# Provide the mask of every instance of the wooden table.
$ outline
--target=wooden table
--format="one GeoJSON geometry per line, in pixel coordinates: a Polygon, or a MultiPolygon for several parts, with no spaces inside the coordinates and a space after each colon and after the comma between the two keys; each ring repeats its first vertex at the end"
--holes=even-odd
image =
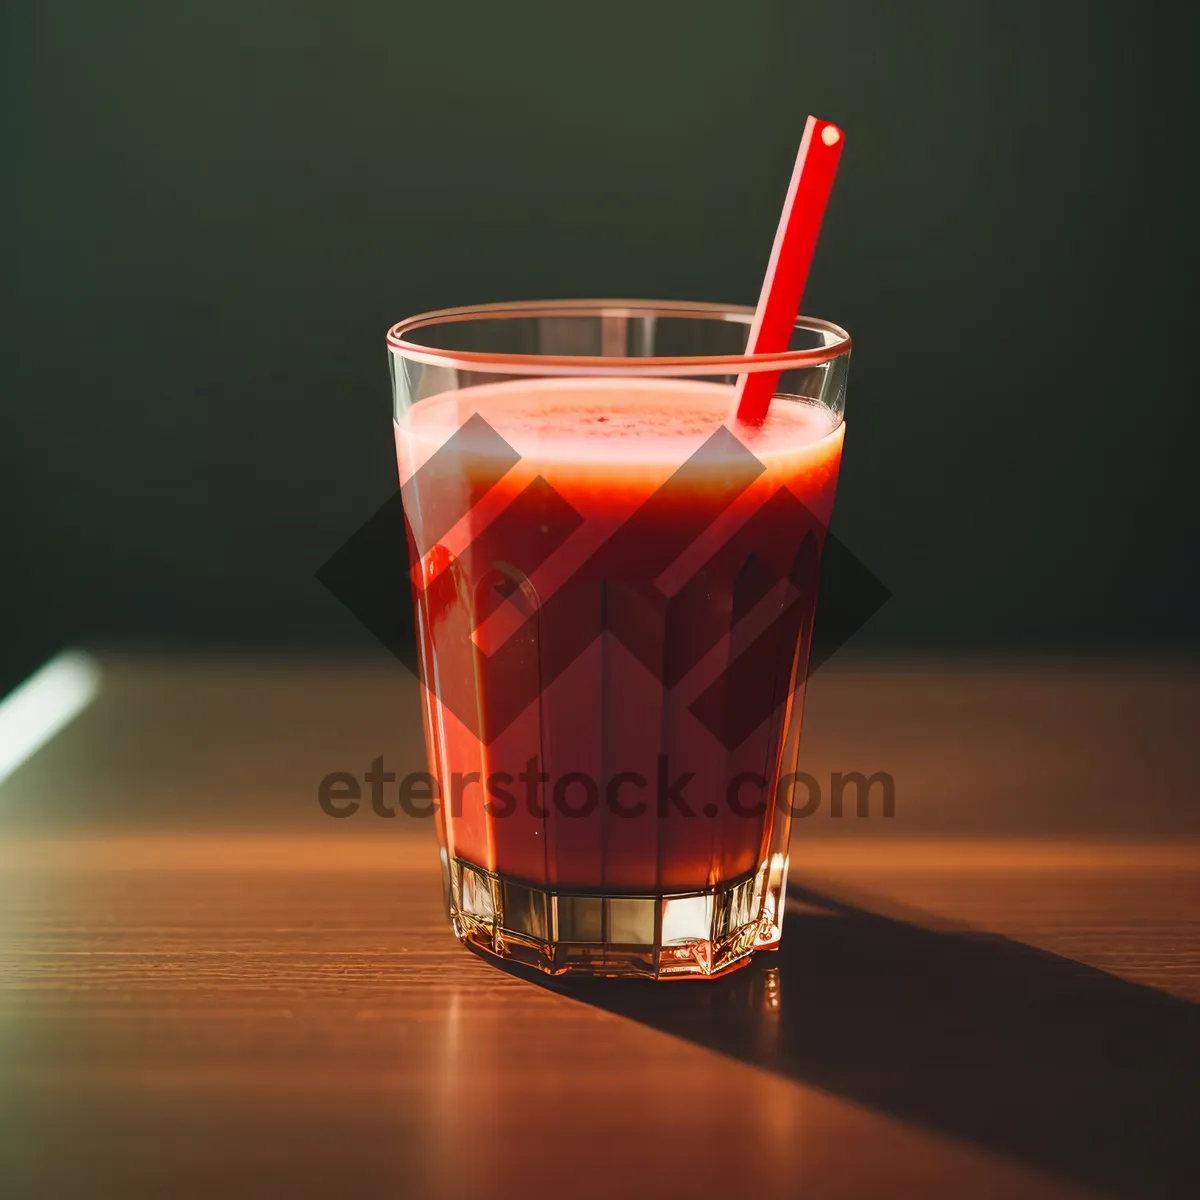
{"type": "Polygon", "coordinates": [[[1196,1195],[1200,1043],[1200,853],[1191,794],[1117,804],[1139,778],[1181,786],[1196,764],[1189,742],[1166,736],[1196,712],[1200,675],[1153,669],[846,668],[812,684],[809,763],[878,770],[896,762],[897,818],[798,829],[784,949],[719,983],[556,985],[499,969],[462,949],[446,930],[431,831],[418,822],[313,820],[316,779],[333,768],[362,769],[380,751],[411,760],[413,697],[389,668],[106,661],[102,700],[0,789],[0,1195],[531,1195],[1062,1196],[1106,1189],[1146,1195],[1196,1195]],[[995,801],[1021,769],[1033,781],[1006,806],[995,801]],[[1052,812],[1028,800],[1042,786],[1061,796],[1052,812]],[[1061,792],[1072,771],[1091,796],[1061,792]],[[957,778],[964,799],[956,814],[947,800],[957,778]]]}

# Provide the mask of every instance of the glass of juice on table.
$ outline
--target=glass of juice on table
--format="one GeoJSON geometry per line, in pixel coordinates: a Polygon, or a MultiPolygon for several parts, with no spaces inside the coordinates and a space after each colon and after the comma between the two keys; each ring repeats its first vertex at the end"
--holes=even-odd
{"type": "Polygon", "coordinates": [[[475,948],[549,972],[660,978],[716,976],[780,942],[802,706],[820,560],[839,470],[850,338],[836,325],[804,317],[791,321],[784,350],[753,354],[755,310],[706,304],[598,300],[498,305],[428,314],[400,323],[389,332],[396,441],[409,547],[428,756],[448,910],[456,935],[475,948]],[[737,398],[752,383],[770,398],[764,419],[741,421],[737,398]]]}

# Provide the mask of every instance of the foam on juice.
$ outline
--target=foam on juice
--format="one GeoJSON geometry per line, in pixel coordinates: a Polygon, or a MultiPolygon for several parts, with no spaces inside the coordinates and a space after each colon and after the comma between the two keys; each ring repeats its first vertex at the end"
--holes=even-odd
{"type": "Polygon", "coordinates": [[[556,463],[596,464],[617,472],[633,464],[678,465],[723,424],[762,460],[783,456],[819,460],[835,452],[841,433],[828,411],[813,403],[777,398],[761,428],[749,429],[733,424],[734,389],[730,386],[699,382],[646,379],[634,381],[583,378],[520,381],[485,385],[448,393],[418,402],[402,417],[397,429],[417,467],[476,413],[522,455],[556,463]]]}

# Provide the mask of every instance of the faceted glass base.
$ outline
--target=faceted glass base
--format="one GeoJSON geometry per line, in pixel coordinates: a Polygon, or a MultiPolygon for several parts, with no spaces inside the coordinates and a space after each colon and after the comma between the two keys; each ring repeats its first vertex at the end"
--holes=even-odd
{"type": "Polygon", "coordinates": [[[776,948],[780,940],[787,865],[785,856],[774,854],[753,874],[707,891],[667,895],[614,895],[544,889],[501,876],[461,859],[451,859],[442,851],[442,864],[448,912],[456,935],[472,947],[550,974],[662,979],[713,977],[745,964],[755,950],[776,948]]]}

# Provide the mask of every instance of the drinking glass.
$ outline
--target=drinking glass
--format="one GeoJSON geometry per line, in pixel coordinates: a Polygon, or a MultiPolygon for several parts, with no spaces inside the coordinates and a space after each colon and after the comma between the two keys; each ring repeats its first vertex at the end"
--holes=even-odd
{"type": "Polygon", "coordinates": [[[548,972],[663,979],[717,976],[780,943],[804,689],[820,563],[840,462],[850,338],[836,325],[802,316],[784,353],[745,355],[753,309],[700,303],[587,300],[493,305],[428,313],[399,323],[388,332],[398,460],[408,539],[427,754],[448,913],[456,935],[474,948],[548,972]],[[739,378],[771,372],[775,392],[765,423],[745,427],[734,416],[739,378]]]}

